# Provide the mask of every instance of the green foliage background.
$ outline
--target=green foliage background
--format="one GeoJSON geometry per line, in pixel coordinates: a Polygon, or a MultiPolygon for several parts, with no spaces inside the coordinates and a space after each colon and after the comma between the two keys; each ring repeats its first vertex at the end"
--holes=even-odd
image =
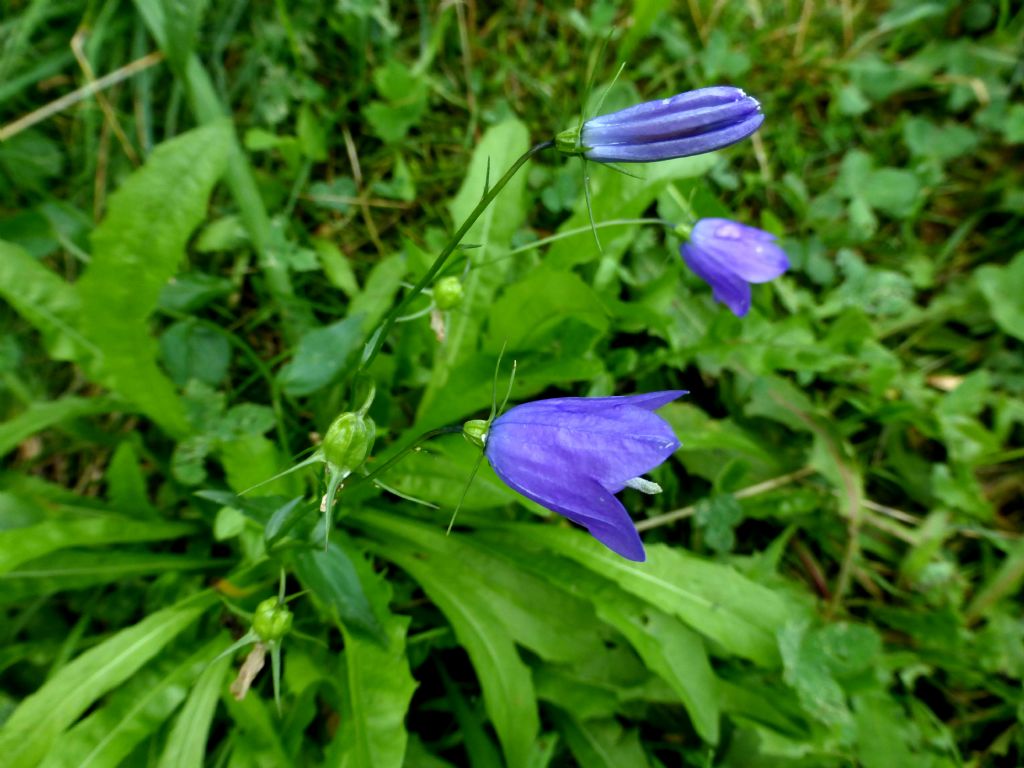
{"type": "Polygon", "coordinates": [[[1024,164],[1024,13],[1007,0],[870,3],[563,3],[205,2],[198,0],[5,0],[0,17],[0,481],[0,751],[5,766],[652,766],[984,766],[1024,762],[1024,540],[1024,164]],[[427,430],[486,414],[499,352],[519,363],[512,401],[559,394],[606,395],[685,387],[692,394],[662,410],[684,445],[655,475],[663,494],[623,496],[644,534],[649,562],[632,565],[504,487],[485,465],[468,492],[452,535],[443,533],[478,454],[456,435],[431,440],[373,483],[342,491],[329,548],[317,528],[324,478],[318,464],[240,494],[301,460],[339,411],[358,406],[351,380],[364,342],[494,181],[528,147],[575,123],[607,91],[603,111],[720,82],[739,85],[761,100],[768,120],[755,138],[719,154],[638,167],[635,177],[587,165],[600,251],[589,226],[580,164],[546,152],[531,162],[472,229],[447,272],[463,279],[464,302],[431,318],[421,298],[372,364],[378,442],[367,468],[380,465],[427,430]],[[637,216],[681,223],[690,215],[725,215],[779,234],[794,266],[783,278],[755,289],[754,310],[738,320],[680,262],[676,235],[637,216]],[[248,648],[221,655],[249,630],[255,605],[276,594],[282,571],[295,629],[283,639],[279,710],[268,667],[241,701],[227,689],[248,648]],[[28,124],[20,121],[70,91],[131,64],[125,78],[28,124]]]}

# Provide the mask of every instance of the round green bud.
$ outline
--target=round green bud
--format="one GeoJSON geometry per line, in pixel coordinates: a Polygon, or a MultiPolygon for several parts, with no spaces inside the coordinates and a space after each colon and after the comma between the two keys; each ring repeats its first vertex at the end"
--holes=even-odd
{"type": "Polygon", "coordinates": [[[459,278],[452,276],[446,276],[438,280],[433,287],[433,296],[435,303],[440,310],[448,310],[456,307],[460,305],[463,299],[463,286],[459,278]]]}
{"type": "Polygon", "coordinates": [[[475,419],[466,422],[463,427],[463,436],[470,442],[482,449],[485,447],[489,424],[487,420],[475,419]]]}
{"type": "Polygon", "coordinates": [[[279,641],[290,631],[293,621],[293,615],[286,605],[275,597],[264,600],[257,606],[253,620],[252,629],[263,643],[275,643],[279,641]]]}
{"type": "Polygon", "coordinates": [[[348,475],[364,463],[370,452],[375,438],[375,425],[372,419],[362,413],[346,412],[338,416],[331,424],[323,440],[322,448],[325,460],[336,470],[348,475]]]}

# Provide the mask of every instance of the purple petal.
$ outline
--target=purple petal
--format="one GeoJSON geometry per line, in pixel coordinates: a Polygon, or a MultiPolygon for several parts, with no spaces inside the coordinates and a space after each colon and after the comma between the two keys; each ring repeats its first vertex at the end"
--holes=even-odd
{"type": "Polygon", "coordinates": [[[554,474],[544,464],[533,461],[513,461],[497,460],[491,455],[489,438],[488,443],[488,459],[496,473],[508,486],[530,499],[586,528],[596,538],[622,557],[639,562],[645,561],[645,552],[637,530],[621,502],[610,492],[590,478],[564,478],[554,474]]]}
{"type": "Polygon", "coordinates": [[[660,464],[680,446],[669,424],[651,411],[625,402],[595,404],[591,398],[561,398],[551,401],[539,401],[518,406],[495,420],[487,437],[487,454],[492,463],[519,463],[536,464],[569,483],[580,477],[592,478],[611,493],[621,490],[629,479],[642,475],[660,464]]]}
{"type": "Polygon", "coordinates": [[[752,98],[744,97],[739,100],[676,112],[670,112],[640,120],[626,119],[612,121],[607,119],[618,115],[607,116],[603,119],[595,119],[584,124],[581,139],[584,146],[591,147],[607,144],[634,143],[644,143],[681,138],[742,122],[759,113],[759,104],[752,98]]]}
{"type": "Polygon", "coordinates": [[[626,510],[614,495],[628,480],[641,476],[661,463],[680,445],[670,425],[653,411],[685,393],[681,389],[622,397],[586,398],[557,398],[526,403],[513,408],[494,421],[486,437],[485,454],[494,470],[507,485],[523,495],[587,528],[594,537],[625,558],[641,562],[645,557],[641,540],[626,510]]]}
{"type": "Polygon", "coordinates": [[[705,252],[699,249],[691,242],[681,245],[680,252],[685,262],[694,273],[712,287],[714,299],[723,303],[736,315],[742,317],[748,313],[751,303],[751,291],[748,283],[705,252]]]}
{"type": "Polygon", "coordinates": [[[675,114],[688,109],[699,109],[742,100],[748,98],[743,90],[730,86],[712,86],[685,92],[665,99],[645,102],[611,113],[591,118],[586,124],[601,125],[657,119],[666,115],[675,114]]]}
{"type": "Polygon", "coordinates": [[[621,404],[626,404],[652,411],[687,394],[687,390],[667,390],[656,392],[625,396],[552,398],[534,402],[530,405],[547,407],[556,404],[561,408],[569,409],[574,408],[590,410],[597,406],[601,409],[621,404]]]}
{"type": "Polygon", "coordinates": [[[704,254],[704,259],[715,262],[720,269],[732,272],[747,282],[762,283],[776,278],[788,269],[789,261],[784,251],[776,244],[774,236],[762,230],[718,217],[699,220],[691,233],[691,245],[704,254]]]}
{"type": "Polygon", "coordinates": [[[589,159],[601,162],[652,162],[700,154],[720,149],[743,139],[755,132],[764,121],[764,114],[756,113],[738,123],[696,134],[669,140],[630,144],[612,144],[593,146],[584,141],[584,145],[589,147],[584,154],[589,159]]]}

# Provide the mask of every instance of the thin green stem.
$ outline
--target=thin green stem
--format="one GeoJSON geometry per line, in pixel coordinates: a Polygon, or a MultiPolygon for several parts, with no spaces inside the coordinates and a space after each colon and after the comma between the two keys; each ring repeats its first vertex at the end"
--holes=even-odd
{"type": "Polygon", "coordinates": [[[370,481],[385,472],[421,444],[440,435],[460,433],[462,429],[462,425],[451,425],[426,432],[381,465],[366,475],[360,475],[344,486],[349,489],[370,481]]]}
{"type": "Polygon", "coordinates": [[[365,370],[373,361],[383,345],[388,333],[404,310],[428,287],[441,271],[449,258],[476,221],[519,170],[534,156],[544,150],[554,146],[554,142],[550,140],[535,145],[522,155],[496,183],[486,191],[477,205],[446,245],[431,267],[401,301],[393,307],[369,339],[364,349],[359,370],[365,370]]]}

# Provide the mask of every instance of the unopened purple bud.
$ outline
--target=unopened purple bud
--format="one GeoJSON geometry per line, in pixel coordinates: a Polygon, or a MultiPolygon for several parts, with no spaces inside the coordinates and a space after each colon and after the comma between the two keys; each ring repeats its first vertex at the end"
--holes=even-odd
{"type": "Polygon", "coordinates": [[[744,316],[749,310],[751,303],[750,283],[761,283],[769,281],[783,274],[790,267],[787,255],[777,243],[774,235],[759,229],[722,218],[706,218],[698,221],[692,230],[689,241],[680,247],[681,256],[692,271],[712,287],[715,300],[725,303],[736,316],[744,316]]]}
{"type": "Polygon", "coordinates": [[[634,561],[645,560],[644,547],[627,511],[614,494],[629,486],[645,492],[658,492],[659,486],[640,477],[665,461],[680,445],[670,425],[653,411],[686,393],[678,390],[620,397],[560,398],[530,402],[514,407],[492,422],[485,441],[485,455],[497,475],[512,489],[589,530],[594,537],[619,555],[634,561]]]}
{"type": "MultiPolygon", "coordinates": [[[[764,120],[758,101],[737,88],[729,86],[714,86],[687,92],[662,100],[642,103],[613,113],[592,118],[584,123],[576,150],[589,159],[601,162],[651,162],[706,153],[725,147],[746,138],[758,129],[764,120]]],[[[559,137],[558,146],[565,151],[570,151],[564,134],[559,137]]]]}

